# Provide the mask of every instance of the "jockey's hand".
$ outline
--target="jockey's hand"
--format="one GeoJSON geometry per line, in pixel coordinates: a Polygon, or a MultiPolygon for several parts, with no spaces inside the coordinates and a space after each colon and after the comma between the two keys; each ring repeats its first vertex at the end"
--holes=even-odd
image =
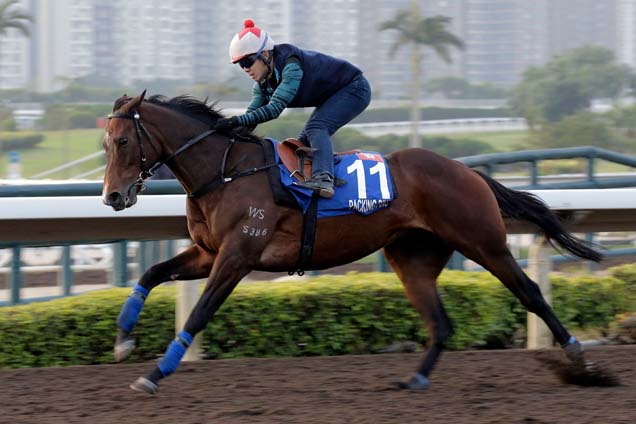
{"type": "Polygon", "coordinates": [[[233,116],[229,118],[224,118],[217,120],[216,124],[215,125],[215,130],[227,130],[235,128],[240,125],[239,124],[237,116],[233,116]]]}

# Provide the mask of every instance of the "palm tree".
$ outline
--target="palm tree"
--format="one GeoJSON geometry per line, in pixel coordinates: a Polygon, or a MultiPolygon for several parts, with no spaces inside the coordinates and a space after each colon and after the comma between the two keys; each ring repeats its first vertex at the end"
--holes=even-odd
{"type": "Polygon", "coordinates": [[[432,49],[447,63],[451,62],[449,46],[454,46],[459,49],[464,49],[464,42],[446,29],[452,18],[444,16],[425,17],[420,12],[418,0],[413,0],[410,9],[399,10],[393,18],[381,24],[380,30],[396,30],[399,34],[389,53],[390,57],[394,57],[395,53],[402,45],[412,44],[411,66],[412,74],[411,99],[411,133],[409,147],[421,147],[418,131],[420,118],[419,101],[422,73],[422,46],[426,46],[432,49]]]}
{"type": "Polygon", "coordinates": [[[29,36],[29,28],[28,24],[34,19],[31,16],[19,10],[15,10],[12,6],[19,4],[19,0],[5,0],[0,6],[0,36],[5,35],[9,28],[16,28],[26,36],[29,36]]]}
{"type": "MultiPolygon", "coordinates": [[[[9,28],[14,28],[20,31],[24,36],[29,36],[29,28],[28,24],[34,19],[31,16],[19,10],[16,10],[13,6],[18,5],[20,0],[6,0],[0,4],[0,38],[6,35],[9,28]]],[[[0,44],[0,66],[1,62],[1,42],[0,44]]]]}

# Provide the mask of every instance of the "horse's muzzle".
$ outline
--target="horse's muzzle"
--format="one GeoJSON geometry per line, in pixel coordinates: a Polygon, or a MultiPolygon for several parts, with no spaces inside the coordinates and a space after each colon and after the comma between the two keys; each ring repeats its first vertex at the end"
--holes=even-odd
{"type": "Polygon", "coordinates": [[[120,211],[126,208],[133,206],[136,202],[136,196],[132,196],[126,197],[122,196],[120,192],[111,192],[107,197],[104,202],[107,205],[112,207],[116,211],[120,211]]]}

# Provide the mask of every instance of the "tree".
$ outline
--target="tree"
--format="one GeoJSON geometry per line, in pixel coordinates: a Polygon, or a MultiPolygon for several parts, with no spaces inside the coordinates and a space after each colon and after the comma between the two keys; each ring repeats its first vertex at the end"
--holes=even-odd
{"type": "Polygon", "coordinates": [[[393,30],[398,31],[398,36],[390,51],[390,57],[394,57],[397,50],[404,45],[411,45],[412,49],[410,62],[412,74],[411,95],[411,115],[412,127],[409,145],[413,147],[422,147],[418,132],[419,122],[419,101],[422,73],[422,47],[426,46],[434,50],[438,56],[448,63],[452,62],[448,48],[452,46],[463,50],[464,44],[462,40],[447,30],[447,25],[451,22],[451,18],[444,16],[425,17],[420,13],[418,1],[412,0],[411,8],[398,11],[393,18],[382,23],[380,27],[380,31],[393,30]]]}
{"type": "Polygon", "coordinates": [[[615,150],[623,150],[624,148],[618,135],[611,127],[611,122],[607,117],[587,111],[577,113],[567,116],[557,122],[553,122],[544,124],[539,131],[534,132],[530,140],[532,147],[540,149],[562,147],[593,146],[615,150]]]}
{"type": "MultiPolygon", "coordinates": [[[[32,21],[32,17],[29,15],[18,10],[13,7],[19,3],[19,0],[6,0],[0,4],[0,37],[5,36],[10,28],[14,28],[20,31],[24,36],[29,36],[29,28],[28,23],[32,21]]],[[[1,43],[0,45],[0,61],[1,59],[1,43]]]]}
{"type": "Polygon", "coordinates": [[[32,22],[33,18],[29,15],[12,7],[19,4],[19,0],[7,0],[0,4],[0,36],[6,35],[7,32],[10,28],[14,28],[20,31],[24,36],[29,36],[29,27],[28,23],[32,22]]]}
{"type": "Polygon", "coordinates": [[[625,65],[616,63],[613,53],[604,47],[594,46],[585,46],[567,52],[554,58],[542,68],[530,68],[525,72],[521,81],[511,92],[508,105],[517,113],[526,118],[531,128],[550,122],[555,122],[566,116],[572,115],[588,107],[592,99],[606,97],[617,99],[634,83],[634,73],[625,65]]]}

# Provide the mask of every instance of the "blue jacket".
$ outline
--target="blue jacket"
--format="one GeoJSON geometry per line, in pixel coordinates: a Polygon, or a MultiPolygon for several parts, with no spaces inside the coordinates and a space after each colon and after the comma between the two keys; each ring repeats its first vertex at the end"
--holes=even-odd
{"type": "Polygon", "coordinates": [[[287,107],[318,107],[339,90],[361,75],[362,71],[347,61],[313,51],[304,50],[290,44],[279,44],[274,46],[274,66],[278,75],[281,75],[286,62],[289,58],[293,56],[299,59],[303,72],[303,76],[297,94],[287,107]]]}

